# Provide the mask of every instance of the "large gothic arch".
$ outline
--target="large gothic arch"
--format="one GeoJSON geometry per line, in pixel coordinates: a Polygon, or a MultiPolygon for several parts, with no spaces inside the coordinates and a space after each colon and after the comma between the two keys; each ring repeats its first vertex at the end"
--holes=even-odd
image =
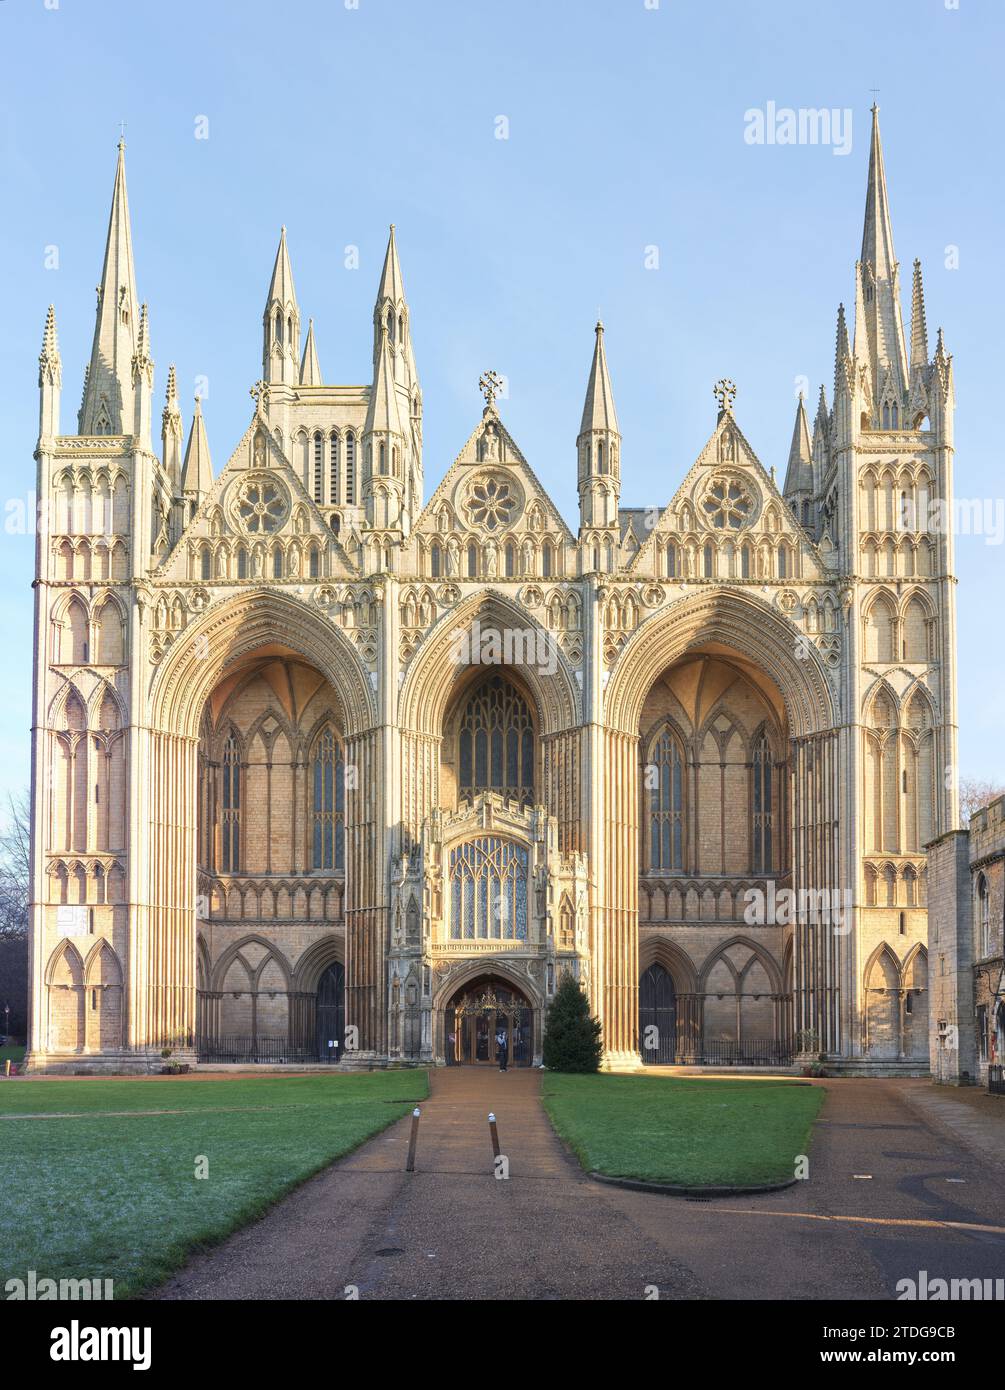
{"type": "Polygon", "coordinates": [[[198,722],[206,698],[224,674],[242,658],[261,651],[277,651],[280,645],[296,653],[319,670],[340,697],[347,736],[363,733],[376,723],[376,703],[370,680],[357,652],[339,628],[302,603],[274,591],[262,590],[217,603],[188,627],[175,642],[153,677],[149,694],[153,727],[190,737],[198,736],[198,722]]]}
{"type": "Polygon", "coordinates": [[[656,676],[695,647],[704,646],[742,655],[773,677],[785,699],[792,735],[799,737],[835,728],[837,703],[826,670],[814,645],[801,640],[800,631],[777,610],[742,591],[716,587],[683,599],[649,617],[626,644],[612,672],[605,694],[605,711],[608,725],[626,733],[636,734],[645,697],[656,676]]]}
{"type": "Polygon", "coordinates": [[[541,720],[541,735],[558,733],[575,725],[581,719],[581,696],[570,667],[555,638],[522,606],[490,587],[466,599],[437,622],[414,653],[405,672],[398,703],[400,724],[407,729],[438,738],[448,706],[466,666],[455,659],[459,633],[469,633],[476,618],[484,626],[497,623],[500,630],[521,629],[533,635],[534,641],[543,644],[556,667],[553,675],[543,672],[532,662],[518,668],[533,697],[541,720]]]}

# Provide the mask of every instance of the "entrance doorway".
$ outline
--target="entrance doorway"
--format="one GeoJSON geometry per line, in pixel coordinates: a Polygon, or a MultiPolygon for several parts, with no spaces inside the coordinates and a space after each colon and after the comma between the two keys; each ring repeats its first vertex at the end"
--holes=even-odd
{"type": "Polygon", "coordinates": [[[676,995],[672,977],[662,965],[654,962],[641,976],[639,990],[639,1047],[643,1062],[650,1065],[673,1064],[676,1054],[676,995]]]}
{"type": "Polygon", "coordinates": [[[445,1051],[447,1064],[498,1065],[498,1048],[504,1045],[510,1066],[531,1066],[533,1059],[533,1011],[526,997],[512,986],[490,978],[467,985],[445,1009],[445,1051]]]}
{"type": "Polygon", "coordinates": [[[317,1040],[319,1060],[334,1063],[340,1061],[345,1043],[345,972],[341,963],[333,963],[326,969],[319,982],[317,994],[317,1040]]]}

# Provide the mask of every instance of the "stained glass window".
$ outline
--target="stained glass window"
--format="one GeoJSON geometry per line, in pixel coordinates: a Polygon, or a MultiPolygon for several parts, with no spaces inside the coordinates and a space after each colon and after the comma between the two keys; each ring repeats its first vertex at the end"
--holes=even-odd
{"type": "Polygon", "coordinates": [[[240,835],[241,782],[240,751],[236,735],[232,730],[224,746],[222,773],[221,822],[221,841],[222,869],[224,873],[238,873],[240,865],[239,845],[240,835]]]}
{"type": "Polygon", "coordinates": [[[679,872],[683,866],[684,807],[684,761],[680,743],[669,728],[664,728],[653,741],[645,773],[649,802],[649,866],[652,871],[679,872]]]}
{"type": "Polygon", "coordinates": [[[771,872],[772,864],[772,771],[770,747],[766,735],[762,733],[755,744],[753,770],[753,868],[755,873],[771,872]]]}
{"type": "Polygon", "coordinates": [[[345,808],[344,765],[341,749],[331,728],[326,726],[317,741],[312,762],[313,843],[312,864],[313,869],[340,872],[344,870],[345,856],[345,808]]]}
{"type": "Polygon", "coordinates": [[[534,800],[534,735],[530,711],[526,702],[512,684],[499,675],[493,675],[480,683],[469,698],[461,718],[458,747],[458,771],[459,797],[470,800],[479,791],[494,791],[523,805],[532,805],[534,800]]]}
{"type": "Polygon", "coordinates": [[[512,841],[497,837],[485,836],[465,842],[450,851],[451,904],[450,935],[455,940],[484,940],[493,939],[527,941],[527,889],[528,853],[526,848],[512,841]]]}

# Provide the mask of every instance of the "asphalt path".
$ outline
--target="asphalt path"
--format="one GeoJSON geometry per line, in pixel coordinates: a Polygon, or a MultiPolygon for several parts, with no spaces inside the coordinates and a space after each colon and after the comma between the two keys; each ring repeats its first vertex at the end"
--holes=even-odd
{"type": "Polygon", "coordinates": [[[643,1299],[894,1299],[904,1278],[1005,1278],[1005,1171],[987,1150],[966,1143],[923,1101],[933,1092],[928,1082],[871,1079],[824,1080],[827,1097],[810,1146],[808,1178],[783,1191],[746,1198],[686,1199],[625,1190],[590,1180],[557,1139],[539,1102],[540,1073],[471,1067],[432,1070],[430,1098],[422,1104],[415,1172],[404,1172],[411,1120],[406,1118],[309,1182],[253,1224],[193,1261],[153,1296],[163,1299],[643,1299]],[[494,1112],[509,1177],[497,1177],[487,1119],[494,1112]]]}

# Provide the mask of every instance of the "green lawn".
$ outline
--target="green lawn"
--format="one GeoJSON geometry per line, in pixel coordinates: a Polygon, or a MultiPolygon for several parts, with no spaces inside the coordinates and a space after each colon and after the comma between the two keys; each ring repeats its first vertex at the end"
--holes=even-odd
{"type": "Polygon", "coordinates": [[[808,1153],[811,1128],[826,1094],[821,1087],[758,1080],[734,1081],[615,1075],[566,1075],[545,1073],[542,1092],[545,1107],[558,1134],[569,1144],[585,1169],[608,1175],[685,1185],[742,1186],[791,1180],[797,1155],[808,1153]]]}
{"type": "Polygon", "coordinates": [[[262,1211],[308,1177],[398,1119],[429,1092],[424,1070],[359,1074],[215,1080],[89,1080],[0,1082],[0,1142],[4,1156],[4,1199],[0,1206],[0,1281],[36,1270],[40,1277],[114,1278],[116,1297],[130,1296],[165,1279],[197,1246],[215,1242],[262,1211]],[[208,1159],[208,1177],[194,1176],[199,1156],[208,1159]],[[45,1118],[8,1118],[42,1114],[45,1118]]]}

